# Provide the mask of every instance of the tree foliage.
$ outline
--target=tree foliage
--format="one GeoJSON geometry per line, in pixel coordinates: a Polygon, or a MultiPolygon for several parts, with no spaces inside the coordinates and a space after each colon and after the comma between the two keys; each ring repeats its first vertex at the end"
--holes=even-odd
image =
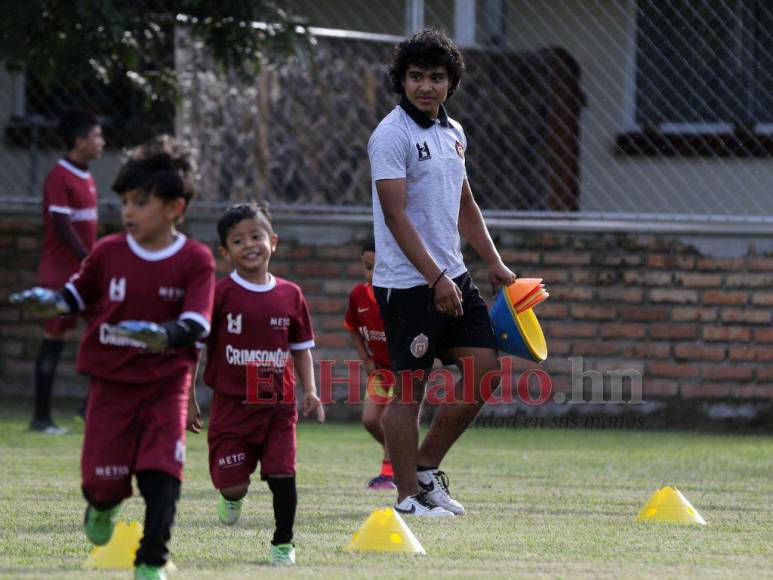
{"type": "Polygon", "coordinates": [[[0,21],[0,58],[10,70],[26,70],[43,83],[63,80],[74,85],[86,79],[98,78],[106,83],[126,77],[153,100],[175,93],[174,38],[176,28],[186,30],[205,45],[217,64],[225,69],[248,73],[259,67],[268,54],[283,58],[310,55],[313,39],[300,20],[271,0],[2,0],[4,17],[0,21]]]}

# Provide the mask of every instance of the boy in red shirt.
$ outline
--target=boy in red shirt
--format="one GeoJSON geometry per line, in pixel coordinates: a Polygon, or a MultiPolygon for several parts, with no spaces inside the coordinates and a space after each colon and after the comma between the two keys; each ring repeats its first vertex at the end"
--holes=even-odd
{"type": "MultiPolygon", "coordinates": [[[[217,224],[221,255],[235,270],[216,284],[212,331],[207,343],[208,354],[204,380],[214,391],[208,433],[210,474],[215,488],[219,490],[218,515],[224,525],[237,523],[252,474],[260,462],[260,474],[272,492],[276,528],[271,542],[270,561],[273,565],[294,565],[295,551],[292,541],[297,498],[295,475],[297,407],[294,392],[296,370],[303,388],[302,408],[304,416],[314,411],[320,422],[324,421],[324,410],[317,395],[311,351],[314,341],[309,310],[301,290],[296,284],[273,276],[267,269],[278,240],[266,207],[252,204],[238,204],[229,208],[217,224]],[[248,385],[248,367],[261,377],[256,385],[248,385]]],[[[198,416],[198,407],[192,399],[189,416],[198,416]]]]}
{"type": "Polygon", "coordinates": [[[375,243],[372,238],[363,246],[360,258],[366,282],[354,287],[350,295],[348,309],[345,318],[345,326],[349,332],[353,344],[365,366],[368,374],[367,393],[363,410],[362,421],[366,429],[383,448],[383,459],[379,475],[368,482],[368,489],[396,489],[393,479],[393,468],[386,448],[382,423],[383,415],[389,399],[393,396],[393,387],[384,383],[385,377],[375,372],[381,370],[389,371],[390,365],[383,320],[373,292],[372,283],[373,270],[375,263],[375,243]]]}
{"type": "MultiPolygon", "coordinates": [[[[44,288],[59,289],[79,270],[81,262],[91,250],[96,239],[97,221],[97,192],[94,180],[88,169],[89,163],[99,158],[105,144],[99,123],[92,114],[79,110],[70,110],[61,117],[59,128],[67,153],[50,171],[45,180],[42,205],[43,213],[44,239],[38,273],[38,283],[44,288]]],[[[29,430],[55,435],[64,434],[66,430],[57,426],[51,417],[51,399],[56,370],[65,341],[78,322],[76,315],[48,319],[44,324],[44,336],[35,364],[35,401],[33,418],[29,430]]]]}
{"type": "Polygon", "coordinates": [[[168,559],[167,547],[179,497],[185,457],[185,425],[191,376],[197,357],[194,342],[208,335],[213,301],[215,263],[211,251],[201,243],[189,239],[175,230],[193,194],[186,162],[165,152],[129,160],[121,169],[112,188],[122,197],[122,219],[127,233],[101,238],[70,282],[59,293],[37,287],[10,298],[43,316],[81,312],[87,308],[93,312],[79,350],[76,370],[91,377],[81,464],[83,493],[88,503],[85,519],[86,536],[98,546],[109,542],[121,501],[132,494],[131,478],[134,473],[146,506],[144,532],[135,561],[135,578],[165,578],[164,566],[168,559]]]}

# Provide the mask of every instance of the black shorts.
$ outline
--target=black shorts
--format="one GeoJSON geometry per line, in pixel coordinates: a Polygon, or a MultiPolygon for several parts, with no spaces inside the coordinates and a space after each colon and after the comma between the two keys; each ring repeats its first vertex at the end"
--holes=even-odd
{"type": "Polygon", "coordinates": [[[374,292],[384,321],[387,344],[393,371],[431,369],[435,358],[441,358],[445,364],[451,363],[445,350],[455,347],[472,347],[496,349],[494,336],[487,307],[469,273],[465,272],[453,280],[462,292],[464,314],[460,317],[454,317],[438,312],[434,306],[432,290],[426,285],[403,289],[374,287],[374,292]]]}

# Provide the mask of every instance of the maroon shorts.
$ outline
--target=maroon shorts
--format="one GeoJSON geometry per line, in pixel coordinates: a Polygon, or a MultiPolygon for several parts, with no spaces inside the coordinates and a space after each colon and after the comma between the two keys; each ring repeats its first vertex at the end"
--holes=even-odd
{"type": "Polygon", "coordinates": [[[215,391],[211,407],[208,434],[210,474],[215,488],[222,489],[248,483],[259,461],[262,480],[271,475],[295,474],[297,406],[295,401],[268,405],[245,404],[242,398],[223,395],[215,391]]]}
{"type": "Polygon", "coordinates": [[[182,480],[185,457],[185,425],[191,376],[187,374],[153,383],[145,384],[114,383],[92,377],[90,384],[81,465],[83,491],[90,501],[118,501],[132,495],[131,477],[134,472],[145,470],[162,471],[182,480]]]}

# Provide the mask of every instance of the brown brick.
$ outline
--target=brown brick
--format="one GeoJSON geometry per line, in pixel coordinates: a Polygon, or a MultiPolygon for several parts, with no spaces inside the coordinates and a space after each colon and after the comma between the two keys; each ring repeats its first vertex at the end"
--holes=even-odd
{"type": "Polygon", "coordinates": [[[703,379],[710,380],[737,381],[747,381],[752,380],[754,368],[750,367],[741,366],[737,365],[703,365],[701,369],[701,375],[703,379]]]}
{"type": "Polygon", "coordinates": [[[720,305],[740,305],[745,304],[748,300],[749,292],[739,291],[717,290],[710,290],[703,293],[702,304],[711,305],[715,304],[720,305]]]}
{"type": "Polygon", "coordinates": [[[688,363],[677,363],[665,361],[649,361],[647,364],[647,375],[651,376],[675,378],[697,378],[700,373],[700,369],[696,364],[688,363]]]}
{"type": "Polygon", "coordinates": [[[645,380],[643,384],[643,398],[645,401],[654,397],[672,397],[678,394],[679,387],[678,383],[674,381],[654,380],[645,380]]]}
{"type": "Polygon", "coordinates": [[[723,308],[721,312],[721,320],[726,323],[739,323],[766,324],[771,321],[773,313],[768,309],[751,309],[729,308],[723,308]]]}
{"type": "Polygon", "coordinates": [[[763,274],[757,273],[753,274],[747,273],[741,274],[727,274],[725,285],[729,288],[758,288],[763,287],[768,288],[773,286],[773,273],[769,274],[763,274]]]}
{"type": "Polygon", "coordinates": [[[693,359],[704,360],[719,361],[724,360],[727,352],[727,348],[723,346],[713,345],[687,344],[677,344],[674,348],[674,352],[675,358],[685,360],[693,359]]]}
{"type": "Polygon", "coordinates": [[[691,306],[680,306],[671,308],[671,319],[677,322],[696,321],[714,321],[718,319],[718,308],[703,308],[691,306]]]}
{"type": "Polygon", "coordinates": [[[571,351],[573,356],[614,356],[621,354],[621,346],[618,341],[583,340],[575,340],[571,351]]]}
{"type": "Polygon", "coordinates": [[[341,298],[335,298],[317,297],[313,296],[308,298],[310,307],[312,314],[317,313],[339,313],[343,314],[345,312],[347,301],[341,298]]]}
{"type": "Polygon", "coordinates": [[[754,332],[754,340],[760,342],[773,342],[773,328],[755,328],[753,332],[754,332]]]}
{"type": "Polygon", "coordinates": [[[571,351],[573,341],[567,340],[561,340],[557,339],[555,340],[550,340],[548,346],[549,356],[567,356],[571,351]]]}
{"type": "Polygon", "coordinates": [[[547,319],[565,319],[568,315],[568,305],[561,303],[552,302],[549,300],[541,304],[536,308],[536,312],[540,320],[547,319]]]}
{"type": "Polygon", "coordinates": [[[730,386],[722,384],[717,385],[705,384],[686,384],[681,386],[681,396],[684,398],[705,398],[709,399],[722,398],[726,398],[730,396],[730,386]]]}
{"type": "Polygon", "coordinates": [[[732,389],[732,395],[739,398],[746,399],[766,399],[768,400],[773,399],[773,384],[762,384],[760,385],[743,385],[737,386],[732,389]]]}
{"type": "Polygon", "coordinates": [[[591,264],[591,255],[586,252],[581,252],[566,251],[562,252],[554,252],[546,253],[543,257],[544,264],[551,265],[580,266],[585,266],[591,264]]]}
{"type": "Polygon", "coordinates": [[[16,248],[19,250],[37,250],[40,246],[40,238],[32,236],[21,236],[16,239],[16,248]]]}
{"type": "Polygon", "coordinates": [[[550,337],[595,337],[598,331],[598,324],[589,322],[575,323],[577,322],[549,322],[548,329],[545,334],[550,337]]]}
{"type": "Polygon", "coordinates": [[[316,316],[313,321],[314,326],[317,330],[330,331],[338,331],[349,332],[345,329],[343,317],[335,316],[316,316]]]}
{"type": "MultiPolygon", "coordinates": [[[[349,244],[348,245],[336,246],[322,246],[315,248],[315,253],[317,257],[327,259],[333,259],[358,262],[361,254],[361,248],[359,245],[349,244]]],[[[298,249],[304,248],[310,248],[307,246],[299,246],[298,249]]]]}
{"type": "MultiPolygon", "coordinates": [[[[355,285],[360,283],[360,280],[353,281],[353,280],[346,278],[337,278],[333,279],[327,279],[319,283],[319,291],[326,294],[337,295],[344,295],[348,297],[355,285]]],[[[305,284],[303,286],[304,293],[310,293],[305,284]]]]}
{"type": "Polygon", "coordinates": [[[587,320],[614,320],[617,316],[615,307],[611,306],[598,306],[581,304],[583,305],[572,305],[571,310],[572,316],[574,319],[587,320]]]}
{"type": "Polygon", "coordinates": [[[687,288],[708,288],[721,287],[722,283],[722,274],[690,273],[677,273],[675,276],[675,284],[687,288]]]}
{"type": "Polygon", "coordinates": [[[671,354],[671,342],[636,341],[624,348],[623,353],[625,357],[654,358],[668,358],[671,354]]]}
{"type": "Polygon", "coordinates": [[[754,271],[760,271],[769,272],[773,271],[773,258],[769,257],[760,257],[758,258],[752,258],[747,261],[748,266],[749,270],[754,271]]]}
{"type": "Polygon", "coordinates": [[[0,321],[9,322],[15,322],[21,320],[21,313],[20,309],[16,308],[8,308],[4,307],[0,309],[0,321]]]}
{"type": "Polygon", "coordinates": [[[698,337],[698,326],[695,324],[685,323],[681,324],[663,323],[653,324],[650,328],[651,336],[656,339],[693,339],[698,337]]]}
{"type": "Polygon", "coordinates": [[[773,348],[767,345],[758,345],[754,344],[750,345],[740,344],[735,345],[731,345],[729,352],[731,360],[756,361],[773,361],[773,348]]]}
{"type": "MultiPolygon", "coordinates": [[[[290,258],[294,261],[302,259],[309,258],[314,255],[314,247],[307,245],[293,245],[287,248],[287,253],[282,253],[282,257],[290,258]]],[[[282,246],[280,243],[279,247],[281,253],[282,251],[282,246]]],[[[359,257],[358,253],[355,257],[359,257]]]]}
{"type": "Polygon", "coordinates": [[[642,255],[617,255],[603,254],[599,256],[594,256],[592,262],[602,266],[612,266],[616,267],[625,266],[632,267],[641,265],[643,261],[642,255]]]}
{"type": "Polygon", "coordinates": [[[696,263],[696,269],[701,270],[718,271],[736,271],[745,267],[745,259],[737,258],[727,258],[723,259],[719,258],[699,258],[696,263]]]}
{"type": "Polygon", "coordinates": [[[758,382],[759,381],[773,381],[773,366],[758,366],[756,372],[758,382]]]}
{"type": "Polygon", "coordinates": [[[315,337],[315,343],[321,348],[343,348],[351,346],[349,336],[342,333],[335,333],[328,332],[324,333],[321,333],[315,337]]]}
{"type": "MultiPolygon", "coordinates": [[[[320,277],[334,277],[341,276],[343,272],[342,265],[334,261],[330,261],[322,263],[314,260],[305,262],[296,262],[294,265],[294,270],[297,276],[320,277]]],[[[358,272],[361,267],[357,264],[358,272]]]]}
{"type": "Polygon", "coordinates": [[[680,289],[669,289],[652,289],[649,294],[651,302],[659,303],[693,304],[698,302],[698,292],[694,290],[680,289]]]}
{"type": "MultiPolygon", "coordinates": [[[[292,268],[290,264],[285,262],[276,263],[276,265],[272,260],[270,267],[270,271],[275,275],[281,277],[290,277],[292,274],[292,268]]],[[[303,288],[305,292],[307,287],[307,286],[304,283],[303,288]]]]}
{"type": "Polygon", "coordinates": [[[637,304],[643,302],[644,290],[636,288],[626,288],[614,287],[612,288],[598,288],[597,293],[599,301],[606,302],[620,302],[637,304]]]}
{"type": "Polygon", "coordinates": [[[773,306],[773,292],[756,291],[751,294],[751,302],[756,305],[773,306]]]}
{"type": "Polygon", "coordinates": [[[627,323],[605,323],[601,325],[600,334],[602,338],[643,338],[646,333],[646,325],[639,323],[629,322],[627,323]]]}
{"type": "Polygon", "coordinates": [[[362,267],[359,263],[351,262],[345,266],[344,271],[344,275],[349,277],[358,278],[362,276],[362,267]]]}
{"type": "Polygon", "coordinates": [[[738,341],[746,341],[750,340],[751,334],[751,330],[748,328],[736,326],[706,326],[703,328],[702,335],[703,339],[709,341],[723,341],[727,342],[738,341]]]}
{"type": "Polygon", "coordinates": [[[593,299],[593,289],[585,287],[563,286],[558,286],[556,287],[548,287],[547,290],[553,300],[564,301],[589,301],[593,299]]]}
{"type": "Polygon", "coordinates": [[[550,291],[551,285],[565,284],[569,281],[570,277],[569,271],[564,269],[559,270],[557,269],[545,269],[541,268],[538,273],[539,275],[532,276],[530,275],[522,275],[522,277],[538,277],[543,279],[543,283],[545,284],[548,291],[550,291]]]}
{"type": "Polygon", "coordinates": [[[504,263],[509,265],[512,268],[518,268],[523,264],[541,264],[541,252],[524,250],[517,250],[508,248],[500,249],[500,255],[504,263]]]}
{"type": "Polygon", "coordinates": [[[647,271],[638,270],[634,271],[629,271],[624,273],[624,280],[627,285],[663,286],[670,286],[672,283],[673,277],[671,273],[667,272],[647,271]]]}
{"type": "Polygon", "coordinates": [[[658,255],[651,255],[647,257],[646,264],[648,268],[684,269],[689,270],[695,266],[696,259],[692,256],[681,256],[677,255],[662,254],[658,255]]]}
{"type": "Polygon", "coordinates": [[[636,307],[624,307],[620,309],[620,317],[624,320],[659,321],[668,320],[670,315],[670,309],[666,307],[642,306],[636,307]]]}

